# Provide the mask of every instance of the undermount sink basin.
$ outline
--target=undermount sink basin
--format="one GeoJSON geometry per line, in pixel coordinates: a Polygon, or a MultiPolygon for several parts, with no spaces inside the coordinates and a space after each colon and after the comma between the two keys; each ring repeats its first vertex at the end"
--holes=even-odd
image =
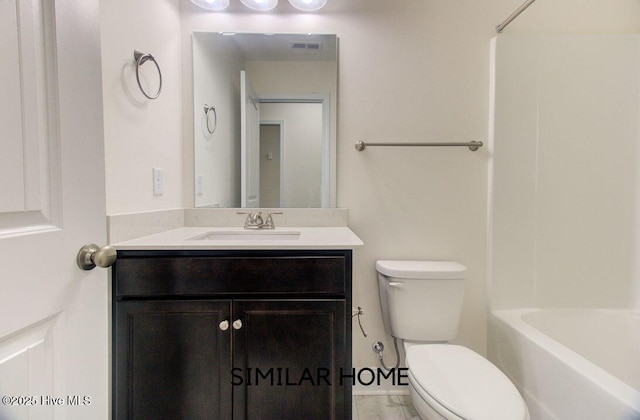
{"type": "Polygon", "coordinates": [[[240,231],[212,231],[190,238],[190,240],[219,241],[235,241],[239,240],[244,241],[267,240],[298,240],[300,236],[301,232],[297,231],[278,231],[268,230],[262,231],[256,230],[254,231],[246,230],[240,231]]]}

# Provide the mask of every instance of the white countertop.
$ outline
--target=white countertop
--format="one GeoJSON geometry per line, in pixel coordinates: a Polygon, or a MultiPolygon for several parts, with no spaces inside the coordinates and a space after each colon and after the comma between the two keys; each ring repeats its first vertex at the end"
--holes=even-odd
{"type": "Polygon", "coordinates": [[[225,250],[310,249],[352,249],[363,245],[362,241],[347,227],[284,227],[271,230],[246,230],[236,227],[184,227],[126,241],[112,244],[117,250],[225,250]],[[223,239],[193,239],[212,232],[217,233],[217,237],[223,239]],[[233,238],[233,233],[246,234],[251,235],[250,239],[237,237],[233,238]],[[288,239],[277,238],[280,233],[289,234],[288,239]],[[296,240],[290,234],[300,233],[296,240]]]}

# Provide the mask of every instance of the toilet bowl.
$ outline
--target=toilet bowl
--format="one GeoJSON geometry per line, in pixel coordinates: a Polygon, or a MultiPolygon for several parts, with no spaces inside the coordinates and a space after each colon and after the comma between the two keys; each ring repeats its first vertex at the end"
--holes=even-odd
{"type": "Polygon", "coordinates": [[[413,403],[423,418],[448,419],[507,420],[525,420],[529,418],[525,403],[511,381],[496,367],[483,357],[463,346],[446,344],[415,345],[407,348],[406,359],[409,370],[409,380],[413,403]]]}
{"type": "Polygon", "coordinates": [[[449,261],[413,261],[381,260],[376,263],[384,322],[386,327],[393,337],[402,339],[406,354],[410,392],[413,404],[422,418],[428,420],[442,419],[455,420],[529,420],[526,404],[511,381],[489,361],[468,348],[446,343],[456,336],[463,303],[465,266],[449,261]]]}

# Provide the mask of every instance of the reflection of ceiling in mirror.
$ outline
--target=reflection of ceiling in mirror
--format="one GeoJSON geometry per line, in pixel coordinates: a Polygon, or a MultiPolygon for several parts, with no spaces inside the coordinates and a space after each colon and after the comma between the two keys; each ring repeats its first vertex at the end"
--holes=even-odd
{"type": "Polygon", "coordinates": [[[268,37],[263,34],[236,34],[229,36],[243,53],[245,60],[284,61],[336,61],[337,55],[337,39],[335,35],[315,35],[293,34],[270,34],[268,37]]]}

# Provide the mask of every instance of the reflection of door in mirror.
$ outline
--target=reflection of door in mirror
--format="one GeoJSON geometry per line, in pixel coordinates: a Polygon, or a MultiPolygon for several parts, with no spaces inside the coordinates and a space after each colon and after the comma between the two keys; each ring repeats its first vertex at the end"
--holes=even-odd
{"type": "Polygon", "coordinates": [[[282,168],[281,163],[281,150],[283,127],[283,121],[268,121],[262,120],[260,124],[260,191],[261,203],[263,207],[272,208],[281,207],[281,172],[282,168]]]}
{"type": "Polygon", "coordinates": [[[242,207],[246,207],[255,208],[260,207],[260,170],[259,166],[260,162],[260,104],[254,88],[253,88],[244,69],[241,73],[241,124],[242,128],[241,133],[241,203],[242,207]]]}

